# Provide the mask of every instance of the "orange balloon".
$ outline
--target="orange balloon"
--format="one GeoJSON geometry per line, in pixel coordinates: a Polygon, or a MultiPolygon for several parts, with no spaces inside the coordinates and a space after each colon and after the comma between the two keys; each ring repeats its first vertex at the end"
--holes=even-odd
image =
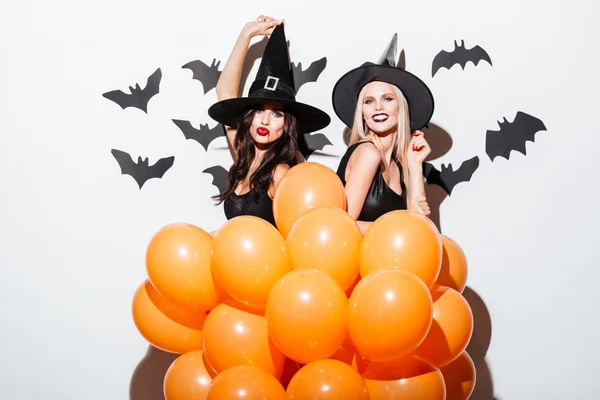
{"type": "Polygon", "coordinates": [[[165,226],[154,235],[147,248],[146,255],[146,267],[149,278],[155,288],[162,294],[179,305],[205,313],[219,303],[223,294],[221,289],[213,283],[210,265],[210,250],[212,239],[210,235],[200,228],[190,224],[176,223],[165,226]]]}
{"type": "Polygon", "coordinates": [[[336,360],[341,361],[349,365],[356,371],[360,374],[363,373],[367,365],[367,363],[361,355],[355,348],[351,340],[349,334],[344,341],[337,350],[330,358],[336,360]]]}
{"type": "Polygon", "coordinates": [[[359,275],[358,260],[362,234],[355,220],[342,209],[333,207],[325,207],[314,209],[302,215],[294,224],[287,237],[287,241],[294,270],[303,268],[320,270],[333,277],[344,290],[348,289],[359,275]]]}
{"type": "Polygon", "coordinates": [[[349,300],[348,311],[348,330],[352,341],[358,351],[369,361],[387,361],[399,358],[415,350],[425,337],[431,325],[433,309],[431,295],[424,283],[412,273],[397,269],[390,270],[377,270],[364,277],[356,286],[349,300]]]}
{"type": "Polygon", "coordinates": [[[238,365],[254,365],[263,369],[278,378],[281,376],[286,358],[269,337],[266,318],[237,309],[225,304],[218,304],[208,315],[204,324],[203,335],[203,343],[202,347],[209,363],[218,374],[228,368],[238,365]]]}
{"type": "Polygon", "coordinates": [[[160,294],[152,285],[149,280],[145,280],[136,290],[132,303],[132,314],[135,325],[143,337],[152,345],[164,351],[178,354],[182,354],[189,351],[201,349],[202,345],[202,329],[206,314],[202,312],[195,312],[181,307],[160,294]]]}
{"type": "Polygon", "coordinates": [[[170,366],[165,375],[163,386],[164,395],[167,400],[195,400],[203,397],[214,375],[211,376],[211,367],[206,365],[204,361],[202,350],[195,350],[184,354],[178,357],[170,366]]]}
{"type": "Polygon", "coordinates": [[[285,390],[279,381],[270,374],[258,367],[250,365],[242,365],[229,368],[217,375],[207,389],[204,400],[233,400],[237,399],[244,400],[285,400],[285,390]]]}
{"type": "Polygon", "coordinates": [[[466,285],[468,274],[468,266],[465,254],[461,247],[453,240],[444,235],[441,235],[442,239],[443,252],[442,257],[441,270],[436,282],[437,285],[449,287],[461,293],[462,293],[466,285]]]}
{"type": "Polygon", "coordinates": [[[364,380],[360,375],[347,364],[337,360],[324,359],[312,362],[301,368],[292,379],[289,384],[286,393],[286,400],[324,400],[328,399],[335,400],[341,399],[348,400],[366,400],[370,399],[364,380]]]}
{"type": "Polygon", "coordinates": [[[291,271],[275,284],[268,298],[265,312],[270,336],[281,351],[288,357],[303,364],[320,359],[327,358],[334,354],[344,340],[347,334],[346,321],[347,299],[342,289],[333,278],[321,271],[304,269],[291,271]]]}
{"type": "Polygon", "coordinates": [[[472,312],[468,303],[460,293],[450,288],[436,285],[431,292],[433,303],[433,321],[427,336],[415,352],[416,356],[438,367],[444,366],[459,356],[466,348],[472,335],[474,322],[472,312]]]}
{"type": "Polygon", "coordinates": [[[377,269],[390,268],[398,268],[413,273],[424,281],[429,288],[433,286],[439,273],[441,266],[442,253],[441,236],[433,223],[427,218],[417,213],[405,210],[396,210],[383,215],[374,222],[366,232],[362,242],[360,253],[360,273],[362,277],[377,269]]]}
{"type": "Polygon", "coordinates": [[[293,167],[279,180],[273,199],[273,211],[276,224],[283,237],[287,236],[294,223],[302,214],[311,209],[331,206],[346,210],[346,196],[343,184],[334,171],[324,165],[313,162],[304,162],[293,167]]]}
{"type": "Polygon", "coordinates": [[[472,359],[467,352],[463,352],[458,358],[440,369],[445,381],[446,387],[446,400],[467,400],[471,395],[473,393],[476,381],[476,369],[472,359]]]}
{"type": "Polygon", "coordinates": [[[283,275],[292,269],[286,242],[278,231],[266,221],[260,218],[246,215],[237,217],[225,222],[215,235],[212,245],[211,265],[214,277],[218,284],[233,298],[255,309],[264,310],[266,299],[272,287],[283,275]]]}
{"type": "Polygon", "coordinates": [[[210,364],[207,359],[205,354],[203,352],[202,356],[205,368],[206,368],[208,373],[211,378],[211,379],[215,377],[218,374],[210,364]]]}
{"type": "Polygon", "coordinates": [[[232,307],[239,310],[264,317],[264,311],[265,310],[261,309],[254,308],[246,304],[232,298],[229,298],[221,302],[221,304],[224,304],[232,307]]]}
{"type": "Polygon", "coordinates": [[[439,369],[434,366],[415,357],[408,357],[391,362],[379,363],[373,363],[369,365],[363,374],[364,380],[371,398],[376,399],[420,400],[424,399],[431,400],[444,400],[446,395],[446,390],[443,376],[439,369]]]}

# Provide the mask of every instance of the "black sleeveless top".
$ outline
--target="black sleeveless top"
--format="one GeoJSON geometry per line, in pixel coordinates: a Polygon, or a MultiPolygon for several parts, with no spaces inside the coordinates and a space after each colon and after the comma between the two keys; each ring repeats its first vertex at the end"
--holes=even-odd
{"type": "Polygon", "coordinates": [[[224,210],[226,217],[228,220],[241,215],[250,215],[262,218],[276,227],[273,212],[273,203],[267,192],[257,192],[253,189],[248,192],[239,196],[235,192],[228,196],[224,201],[224,210]]]}
{"type": "MultiPolygon", "coordinates": [[[[371,184],[358,220],[371,222],[388,212],[401,209],[407,209],[406,192],[406,187],[404,181],[403,171],[400,163],[396,161],[398,167],[400,172],[400,180],[402,191],[401,196],[392,190],[385,181],[380,166],[378,169],[371,184]]],[[[343,184],[346,185],[345,174],[348,162],[352,154],[358,146],[364,143],[374,143],[365,141],[356,143],[348,148],[339,165],[337,173],[343,184]]]]}

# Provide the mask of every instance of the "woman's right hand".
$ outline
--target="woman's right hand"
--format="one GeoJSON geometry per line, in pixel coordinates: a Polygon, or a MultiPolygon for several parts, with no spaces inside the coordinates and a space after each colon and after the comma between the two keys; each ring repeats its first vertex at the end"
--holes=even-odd
{"type": "Polygon", "coordinates": [[[426,200],[426,198],[424,194],[417,198],[412,201],[409,210],[417,213],[427,217],[431,214],[431,210],[426,200]]]}
{"type": "Polygon", "coordinates": [[[271,34],[275,26],[276,26],[283,22],[283,20],[277,20],[273,18],[268,16],[261,15],[254,21],[249,22],[243,27],[242,34],[244,35],[249,39],[255,36],[264,35],[262,36],[267,36],[271,34]]]}

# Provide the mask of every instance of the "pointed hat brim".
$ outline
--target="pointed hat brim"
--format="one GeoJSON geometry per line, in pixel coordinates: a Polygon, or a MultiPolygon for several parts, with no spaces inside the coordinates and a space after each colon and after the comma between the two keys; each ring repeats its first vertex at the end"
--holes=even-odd
{"type": "Polygon", "coordinates": [[[227,126],[237,128],[240,117],[248,110],[261,108],[267,104],[277,104],[281,106],[281,110],[289,113],[295,116],[298,124],[298,130],[301,134],[313,132],[325,128],[330,124],[331,120],[330,116],[323,111],[317,108],[303,103],[288,99],[261,97],[242,97],[240,98],[233,98],[221,101],[211,106],[208,111],[209,116],[213,119],[227,126]]]}

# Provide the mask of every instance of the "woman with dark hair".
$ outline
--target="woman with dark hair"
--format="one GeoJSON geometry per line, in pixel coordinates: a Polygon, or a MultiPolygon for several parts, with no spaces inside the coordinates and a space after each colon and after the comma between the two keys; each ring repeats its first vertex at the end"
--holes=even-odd
{"type": "Polygon", "coordinates": [[[269,17],[261,16],[245,25],[224,67],[216,87],[219,102],[211,106],[208,111],[210,117],[224,125],[228,142],[234,162],[229,171],[226,191],[214,198],[223,203],[227,219],[242,215],[252,215],[262,218],[275,225],[272,208],[272,199],[278,182],[290,168],[303,160],[298,144],[299,136],[326,127],[330,122],[330,117],[324,112],[311,106],[295,101],[295,92],[283,22],[269,17]],[[248,97],[237,97],[243,64],[251,38],[259,35],[270,35],[255,81],[251,85],[248,97]]]}
{"type": "Polygon", "coordinates": [[[348,205],[348,213],[355,219],[364,234],[375,220],[384,214],[394,210],[407,209],[426,216],[431,213],[425,197],[423,163],[432,150],[419,129],[427,125],[433,113],[434,101],[431,92],[424,82],[414,75],[395,66],[397,36],[395,35],[378,63],[368,62],[344,74],[338,81],[333,90],[333,106],[337,115],[351,130],[348,148],[339,165],[337,173],[345,187],[348,205]]]}

